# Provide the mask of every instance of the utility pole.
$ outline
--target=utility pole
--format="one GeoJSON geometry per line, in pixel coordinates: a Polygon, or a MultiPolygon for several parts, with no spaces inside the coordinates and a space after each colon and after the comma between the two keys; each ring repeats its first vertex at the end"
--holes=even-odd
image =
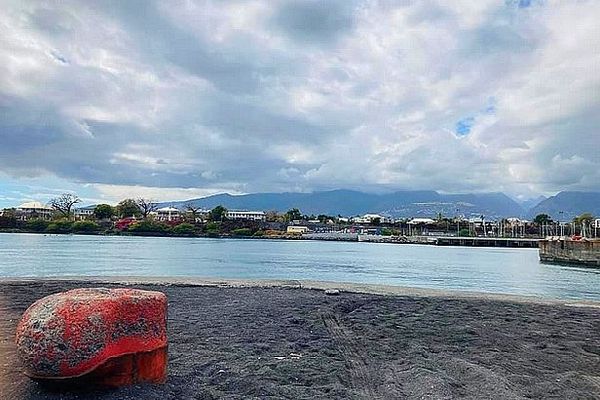
{"type": "Polygon", "coordinates": [[[460,213],[458,208],[456,209],[457,231],[456,236],[459,237],[460,235],[460,213]]]}
{"type": "Polygon", "coordinates": [[[486,225],[485,224],[485,219],[484,215],[481,215],[481,219],[483,228],[484,237],[487,237],[486,225]]]}
{"type": "Polygon", "coordinates": [[[560,233],[561,237],[564,237],[564,225],[562,219],[563,221],[563,216],[564,212],[562,211],[560,211],[558,212],[559,216],[559,222],[561,230],[560,233]]]}

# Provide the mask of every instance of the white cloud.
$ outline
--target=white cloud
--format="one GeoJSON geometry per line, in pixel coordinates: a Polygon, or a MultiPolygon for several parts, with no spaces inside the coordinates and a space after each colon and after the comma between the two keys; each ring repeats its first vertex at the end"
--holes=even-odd
{"type": "Polygon", "coordinates": [[[227,191],[245,192],[325,189],[338,187],[385,189],[415,188],[451,191],[505,191],[514,195],[549,193],[565,189],[599,190],[600,136],[598,132],[600,99],[600,4],[594,1],[562,2],[531,2],[530,7],[519,7],[519,1],[418,1],[401,2],[357,1],[306,2],[284,1],[175,1],[147,3],[143,13],[131,3],[121,1],[109,7],[101,3],[6,1],[0,15],[0,169],[12,175],[51,174],[79,184],[91,184],[104,196],[126,195],[130,188],[162,199],[227,191]],[[459,121],[468,121],[467,127],[457,134],[459,121]]]}
{"type": "Polygon", "coordinates": [[[117,185],[95,184],[92,186],[99,192],[101,201],[115,204],[124,199],[129,198],[143,198],[150,199],[154,201],[170,201],[194,199],[220,193],[243,194],[230,187],[218,188],[197,189],[191,188],[173,188],[153,187],[135,186],[117,185]]]}

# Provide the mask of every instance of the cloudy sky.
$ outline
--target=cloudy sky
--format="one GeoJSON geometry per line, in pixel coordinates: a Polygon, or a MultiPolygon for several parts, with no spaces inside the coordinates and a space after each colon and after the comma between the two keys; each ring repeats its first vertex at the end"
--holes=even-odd
{"type": "Polygon", "coordinates": [[[307,191],[340,188],[382,191],[405,189],[431,189],[449,192],[502,191],[513,196],[531,197],[563,190],[600,190],[600,1],[509,0],[287,1],[189,1],[181,0],[48,1],[0,0],[0,206],[14,205],[27,199],[45,200],[62,191],[75,191],[89,203],[139,196],[157,199],[183,199],[221,192],[307,191]]]}

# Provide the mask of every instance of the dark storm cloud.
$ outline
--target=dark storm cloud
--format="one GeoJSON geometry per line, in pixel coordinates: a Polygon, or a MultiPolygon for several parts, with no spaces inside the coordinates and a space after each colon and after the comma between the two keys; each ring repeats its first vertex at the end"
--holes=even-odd
{"type": "Polygon", "coordinates": [[[350,31],[354,26],[357,1],[349,0],[320,1],[316,0],[296,0],[285,2],[275,13],[272,22],[277,29],[283,32],[295,41],[328,44],[335,41],[338,37],[350,31]]]}

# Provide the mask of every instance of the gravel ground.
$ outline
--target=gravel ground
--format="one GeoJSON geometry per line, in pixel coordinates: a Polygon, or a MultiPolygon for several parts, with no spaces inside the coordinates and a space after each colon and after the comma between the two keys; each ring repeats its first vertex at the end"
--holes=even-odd
{"type": "Polygon", "coordinates": [[[323,291],[280,287],[213,287],[178,285],[134,285],[138,288],[163,291],[169,297],[169,378],[165,385],[139,385],[111,391],[88,391],[48,390],[22,375],[13,342],[15,328],[22,312],[36,299],[49,294],[74,288],[99,285],[74,281],[0,282],[0,399],[219,399],[285,398],[302,399],[332,398],[343,399],[448,399],[459,398],[482,399],[600,399],[600,308],[454,297],[388,296],[342,292],[339,296],[326,296],[323,291]]]}

